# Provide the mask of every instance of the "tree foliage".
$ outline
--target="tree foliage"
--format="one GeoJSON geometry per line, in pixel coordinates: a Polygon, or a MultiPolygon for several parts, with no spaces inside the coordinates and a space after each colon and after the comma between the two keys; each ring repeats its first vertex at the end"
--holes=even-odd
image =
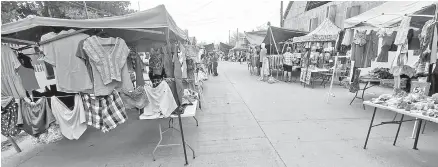
{"type": "Polygon", "coordinates": [[[2,1],[1,6],[2,24],[15,21],[21,19],[25,18],[31,15],[48,17],[70,19],[80,19],[93,18],[98,18],[110,16],[114,16],[123,15],[135,12],[134,10],[128,8],[131,2],[127,1],[86,1],[87,10],[85,10],[84,2],[78,1],[2,1]]]}
{"type": "Polygon", "coordinates": [[[237,41],[238,41],[238,37],[240,38],[245,36],[246,35],[242,32],[239,32],[239,35],[237,35],[237,32],[233,32],[230,38],[230,42],[228,44],[231,46],[235,46],[237,41]]]}

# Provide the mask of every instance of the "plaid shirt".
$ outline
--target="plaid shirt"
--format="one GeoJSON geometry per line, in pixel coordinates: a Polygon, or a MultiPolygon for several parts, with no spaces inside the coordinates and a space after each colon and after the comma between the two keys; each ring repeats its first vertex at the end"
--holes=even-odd
{"type": "Polygon", "coordinates": [[[127,117],[124,104],[117,91],[114,90],[112,94],[104,97],[91,97],[87,94],[83,95],[84,106],[85,108],[87,120],[87,124],[101,130],[104,133],[109,131],[113,129],[118,125],[123,123],[126,121],[127,117]]]}

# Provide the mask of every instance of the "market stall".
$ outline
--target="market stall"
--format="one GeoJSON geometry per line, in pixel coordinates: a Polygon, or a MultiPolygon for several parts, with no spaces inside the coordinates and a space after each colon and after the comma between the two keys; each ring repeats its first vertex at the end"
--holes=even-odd
{"type": "Polygon", "coordinates": [[[353,76],[359,68],[368,68],[375,63],[390,63],[389,70],[392,76],[387,78],[377,77],[373,77],[381,82],[373,82],[377,85],[389,85],[398,88],[403,88],[409,91],[410,82],[419,78],[428,76],[427,64],[433,65],[436,61],[436,49],[433,49],[432,40],[435,22],[433,18],[435,17],[436,9],[434,2],[387,2],[383,4],[359,15],[345,20],[345,30],[339,46],[352,57],[353,66],[352,81],[355,87],[352,92],[356,92],[355,100],[357,95],[357,91],[362,89],[364,94],[367,87],[361,88],[356,83],[361,83],[362,77],[353,76]],[[357,40],[356,36],[363,36],[363,40],[357,40]],[[416,63],[408,63],[408,58],[410,62],[415,59],[416,63]],[[394,57],[390,62],[388,57],[394,57]]]}
{"type": "MultiPolygon", "coordinates": [[[[327,77],[331,77],[330,74],[324,74],[329,72],[328,66],[328,62],[334,57],[334,51],[335,43],[341,30],[340,28],[336,26],[333,22],[326,18],[317,28],[308,34],[304,36],[298,37],[293,38],[293,43],[299,44],[303,47],[308,49],[307,54],[303,60],[302,68],[306,68],[301,70],[300,81],[305,85],[314,85],[313,83],[318,79],[322,79],[324,84],[327,77]]],[[[335,61],[335,68],[336,66],[337,58],[335,61]]]]}
{"type": "MultiPolygon", "coordinates": [[[[8,117],[8,122],[12,122],[3,135],[12,136],[18,131],[23,130],[35,138],[38,142],[45,143],[55,142],[65,137],[71,140],[80,138],[81,134],[87,129],[87,125],[106,133],[127,121],[126,110],[130,109],[139,110],[139,119],[159,119],[164,118],[192,116],[196,113],[196,104],[200,104],[199,94],[194,86],[195,74],[196,49],[182,43],[187,40],[187,36],[176,24],[163,5],[151,9],[127,15],[97,19],[74,20],[39,17],[31,17],[15,22],[2,25],[2,42],[19,44],[28,46],[17,48],[11,48],[2,44],[2,80],[6,79],[10,80],[9,84],[2,82],[2,104],[7,104],[2,109],[2,119],[4,113],[15,115],[23,115],[23,122],[15,123],[20,116],[8,117]],[[50,90],[45,92],[33,97],[25,94],[24,90],[35,92],[40,86],[36,81],[32,64],[28,63],[30,59],[47,62],[53,69],[56,85],[50,85],[50,90]],[[143,61],[144,57],[140,56],[139,52],[145,52],[150,58],[149,73],[145,73],[143,61]],[[34,48],[36,57],[19,57],[21,51],[28,48],[34,48]],[[60,111],[70,111],[70,107],[76,116],[67,119],[60,111]],[[3,70],[12,71],[23,68],[23,74],[18,74],[11,72],[8,76],[3,75],[3,70]],[[28,108],[40,111],[39,116],[32,116],[28,108]],[[66,93],[66,96],[59,96],[59,93],[66,93]],[[32,83],[30,86],[24,83],[32,83]]],[[[179,122],[186,163],[188,163],[185,147],[187,144],[185,140],[181,120],[179,122]]],[[[160,135],[167,131],[162,131],[160,123],[160,135]]]]}
{"type": "Polygon", "coordinates": [[[271,26],[268,27],[267,33],[262,43],[266,44],[269,56],[268,55],[269,61],[269,70],[271,75],[272,75],[272,71],[276,71],[277,73],[277,79],[278,77],[278,73],[282,72],[283,70],[283,59],[282,54],[284,53],[280,53],[279,47],[280,47],[279,42],[283,42],[288,40],[288,39],[300,36],[306,35],[308,32],[301,31],[282,28],[271,26]]]}

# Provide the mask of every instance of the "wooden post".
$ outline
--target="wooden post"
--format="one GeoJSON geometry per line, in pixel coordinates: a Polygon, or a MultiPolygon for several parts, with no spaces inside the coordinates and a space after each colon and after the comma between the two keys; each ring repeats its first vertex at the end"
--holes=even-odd
{"type": "Polygon", "coordinates": [[[22,152],[22,151],[15,141],[10,135],[8,138],[7,136],[8,140],[12,143],[12,145],[18,153],[22,152]]]}

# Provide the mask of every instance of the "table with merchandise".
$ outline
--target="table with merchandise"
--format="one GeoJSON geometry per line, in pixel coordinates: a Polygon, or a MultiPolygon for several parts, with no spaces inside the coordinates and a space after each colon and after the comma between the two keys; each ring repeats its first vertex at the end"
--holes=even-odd
{"type": "Polygon", "coordinates": [[[400,93],[388,94],[383,94],[378,97],[371,100],[362,103],[369,106],[374,107],[374,111],[371,120],[365,143],[363,148],[366,149],[366,148],[371,130],[374,127],[387,124],[398,124],[398,128],[396,134],[393,144],[395,146],[400,130],[401,126],[403,122],[414,121],[419,121],[419,126],[417,127],[415,135],[416,135],[413,147],[413,149],[417,149],[417,146],[420,134],[421,124],[425,121],[436,123],[438,123],[438,94],[436,94],[431,97],[419,94],[412,93],[398,92],[400,93]],[[377,124],[373,124],[375,117],[377,109],[391,111],[401,115],[400,120],[395,120],[384,122],[377,124]],[[408,116],[414,119],[404,120],[404,116],[408,116]]]}

